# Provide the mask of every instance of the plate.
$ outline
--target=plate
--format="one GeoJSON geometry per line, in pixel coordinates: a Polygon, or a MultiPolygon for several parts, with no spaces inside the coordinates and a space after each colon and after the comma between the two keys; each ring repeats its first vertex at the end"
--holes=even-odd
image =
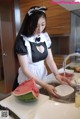
{"type": "Polygon", "coordinates": [[[72,86],[66,85],[62,84],[64,85],[60,85],[56,87],[57,93],[59,95],[62,97],[68,96],[74,92],[74,88],[70,87],[72,86]]]}

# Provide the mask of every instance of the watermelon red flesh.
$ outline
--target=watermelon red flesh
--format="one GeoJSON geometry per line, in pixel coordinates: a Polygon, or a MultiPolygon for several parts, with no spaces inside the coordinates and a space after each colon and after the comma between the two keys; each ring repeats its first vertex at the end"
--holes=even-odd
{"type": "Polygon", "coordinates": [[[15,96],[19,96],[30,93],[31,91],[35,97],[38,97],[39,93],[39,90],[37,86],[36,85],[35,81],[32,79],[30,79],[26,81],[19,85],[13,92],[13,93],[15,96]]]}

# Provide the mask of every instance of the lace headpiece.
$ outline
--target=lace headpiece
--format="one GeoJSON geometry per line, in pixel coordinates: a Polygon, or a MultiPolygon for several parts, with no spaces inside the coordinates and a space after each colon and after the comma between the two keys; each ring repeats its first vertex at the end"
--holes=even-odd
{"type": "Polygon", "coordinates": [[[36,7],[29,10],[28,13],[29,16],[35,12],[36,11],[41,11],[45,13],[45,11],[48,9],[44,6],[40,7],[36,7]]]}

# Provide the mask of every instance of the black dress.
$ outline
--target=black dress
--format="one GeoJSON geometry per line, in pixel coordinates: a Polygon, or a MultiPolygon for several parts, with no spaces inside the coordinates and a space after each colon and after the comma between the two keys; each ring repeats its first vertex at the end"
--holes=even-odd
{"type": "MultiPolygon", "coordinates": [[[[36,35],[31,37],[27,37],[23,35],[20,35],[20,38],[16,41],[15,48],[17,54],[22,55],[27,55],[28,59],[28,67],[30,71],[38,77],[40,78],[38,79],[42,79],[47,75],[47,71],[46,68],[44,64],[44,60],[45,60],[48,54],[48,48],[51,48],[51,41],[49,36],[47,32],[43,33],[42,33],[38,36],[36,35]]],[[[19,74],[18,77],[18,83],[20,84],[26,80],[28,79],[24,74],[22,71],[21,67],[20,66],[18,73],[19,74]]]]}

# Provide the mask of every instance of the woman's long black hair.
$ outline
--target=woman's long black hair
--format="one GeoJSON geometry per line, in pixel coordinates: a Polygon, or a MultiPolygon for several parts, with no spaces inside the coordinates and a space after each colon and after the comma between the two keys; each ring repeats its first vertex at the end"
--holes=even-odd
{"type": "MultiPolygon", "coordinates": [[[[20,35],[20,34],[24,35],[28,37],[32,36],[37,26],[38,21],[40,17],[41,17],[45,18],[46,21],[46,15],[44,12],[37,10],[35,10],[30,16],[28,13],[26,14],[20,29],[18,34],[17,37],[17,39],[20,35]]],[[[33,6],[35,7],[31,7],[29,10],[33,8],[38,7],[39,9],[39,6],[33,6]]],[[[45,30],[44,28],[44,30],[43,33],[45,30]]],[[[46,9],[47,11],[47,8],[46,9]]]]}

